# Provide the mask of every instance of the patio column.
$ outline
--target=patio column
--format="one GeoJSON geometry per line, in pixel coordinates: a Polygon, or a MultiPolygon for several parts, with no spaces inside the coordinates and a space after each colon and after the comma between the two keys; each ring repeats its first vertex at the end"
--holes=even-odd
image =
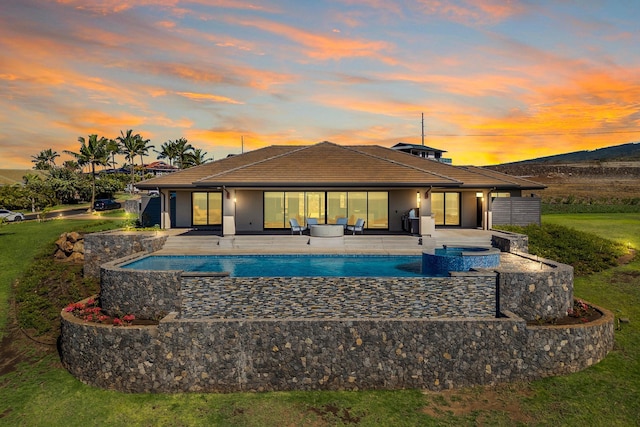
{"type": "Polygon", "coordinates": [[[172,228],[170,212],[170,195],[168,190],[160,190],[161,198],[161,223],[160,225],[162,229],[168,229],[172,228]]]}
{"type": "Polygon", "coordinates": [[[492,203],[490,195],[492,190],[483,190],[483,196],[485,201],[483,204],[483,219],[484,217],[483,226],[483,230],[490,230],[492,227],[492,212],[491,205],[492,203]]]}

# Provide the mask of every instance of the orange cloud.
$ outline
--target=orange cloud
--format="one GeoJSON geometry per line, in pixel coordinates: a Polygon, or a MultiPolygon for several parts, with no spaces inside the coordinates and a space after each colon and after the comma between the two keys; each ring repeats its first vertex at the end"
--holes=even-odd
{"type": "Polygon", "coordinates": [[[197,93],[189,92],[175,92],[179,95],[191,100],[200,101],[209,101],[218,103],[239,104],[243,104],[243,102],[238,101],[228,97],[210,94],[197,93]]]}
{"type": "Polygon", "coordinates": [[[519,1],[507,2],[500,0],[465,0],[451,1],[431,0],[418,0],[419,10],[428,15],[435,15],[458,23],[467,24],[479,24],[483,25],[492,24],[502,21],[512,16],[523,12],[525,8],[519,1]]]}
{"type": "Polygon", "coordinates": [[[256,19],[248,20],[236,18],[226,18],[227,22],[240,25],[254,27],[286,38],[306,48],[300,53],[314,60],[339,60],[344,58],[367,57],[391,64],[397,63],[396,59],[386,55],[381,52],[393,50],[392,44],[384,41],[375,41],[360,39],[351,39],[340,37],[338,33],[332,33],[327,35],[317,34],[288,25],[262,19],[256,19]]]}

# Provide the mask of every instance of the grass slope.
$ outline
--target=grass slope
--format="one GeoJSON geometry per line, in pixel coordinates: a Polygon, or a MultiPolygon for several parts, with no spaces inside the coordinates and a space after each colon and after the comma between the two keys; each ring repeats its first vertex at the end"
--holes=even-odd
{"type": "Polygon", "coordinates": [[[95,231],[113,227],[112,222],[87,220],[83,221],[67,221],[55,220],[42,223],[33,221],[18,223],[8,223],[0,226],[0,245],[3,249],[0,258],[0,340],[4,336],[8,314],[8,303],[13,283],[30,265],[37,254],[50,248],[53,252],[53,243],[59,235],[66,231],[77,230],[95,231]]]}
{"type": "MultiPolygon", "coordinates": [[[[637,426],[640,414],[640,280],[640,260],[575,279],[575,295],[610,309],[619,317],[628,317],[632,321],[616,332],[616,348],[603,361],[582,372],[523,384],[505,384],[494,387],[476,387],[439,393],[423,392],[419,390],[350,392],[304,392],[205,394],[126,394],[89,387],[76,380],[62,368],[54,348],[44,349],[15,335],[15,345],[24,352],[22,362],[8,372],[0,373],[0,425],[26,425],[193,426],[323,426],[346,425],[371,426],[463,426],[486,425],[509,426],[525,425],[600,426],[637,426]]],[[[39,229],[4,228],[14,233],[1,239],[13,238],[13,249],[17,252],[52,241],[63,231],[75,229],[69,222],[66,229],[56,222],[49,222],[39,229]],[[21,240],[16,233],[38,234],[21,240]]],[[[614,230],[624,241],[638,235],[634,222],[617,224],[618,216],[611,216],[597,232],[607,235],[614,230]]],[[[24,265],[29,263],[18,256],[14,259],[24,265]]],[[[16,278],[24,267],[14,267],[16,278]]],[[[571,233],[563,235],[562,239],[572,239],[571,233]]]]}

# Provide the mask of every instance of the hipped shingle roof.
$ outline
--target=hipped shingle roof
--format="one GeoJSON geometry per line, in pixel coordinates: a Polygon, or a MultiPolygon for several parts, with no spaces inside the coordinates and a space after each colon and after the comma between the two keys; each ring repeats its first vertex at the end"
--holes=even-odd
{"type": "Polygon", "coordinates": [[[538,189],[546,187],[537,183],[477,167],[458,167],[379,146],[342,146],[327,141],[307,146],[271,146],[205,164],[178,172],[144,181],[137,186],[142,189],[161,188],[187,188],[228,186],[235,187],[366,187],[410,188],[430,186],[437,187],[474,187],[538,189]]]}

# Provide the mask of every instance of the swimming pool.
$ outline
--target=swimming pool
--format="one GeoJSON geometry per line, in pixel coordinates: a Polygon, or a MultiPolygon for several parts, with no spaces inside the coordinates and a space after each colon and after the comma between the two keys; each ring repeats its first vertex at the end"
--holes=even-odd
{"type": "Polygon", "coordinates": [[[228,272],[231,277],[417,277],[421,276],[422,256],[349,255],[237,255],[173,256],[153,255],[119,266],[122,268],[140,270],[182,270],[188,272],[228,272]]]}

